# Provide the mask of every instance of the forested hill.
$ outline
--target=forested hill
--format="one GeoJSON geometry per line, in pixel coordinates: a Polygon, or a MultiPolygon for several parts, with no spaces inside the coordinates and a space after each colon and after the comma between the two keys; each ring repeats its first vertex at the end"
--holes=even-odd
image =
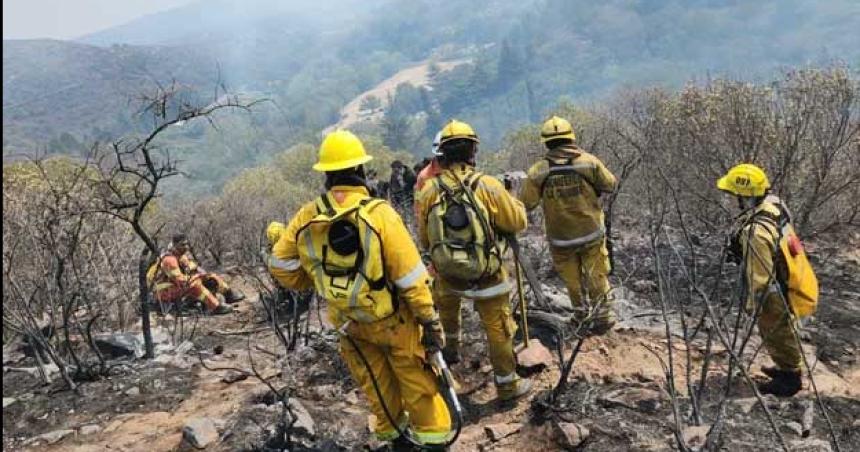
{"type": "Polygon", "coordinates": [[[849,0],[765,0],[753,2],[726,0],[618,0],[448,1],[340,0],[329,2],[259,0],[248,2],[220,0],[198,2],[151,16],[71,42],[51,41],[3,41],[3,156],[40,151],[73,153],[95,140],[119,136],[141,128],[132,98],[150,83],[175,81],[208,97],[219,80],[232,91],[273,100],[253,115],[227,118],[217,132],[194,126],[170,136],[193,164],[196,180],[216,188],[239,168],[256,164],[293,144],[316,140],[321,129],[339,121],[339,109],[360,93],[417,61],[462,59],[472,62],[433,77],[429,88],[401,87],[380,124],[370,126],[363,132],[381,136],[389,147],[423,154],[432,133],[450,116],[472,121],[488,148],[494,147],[511,127],[537,120],[563,97],[575,102],[599,99],[620,85],[675,84],[716,73],[748,78],[767,76],[784,66],[841,60],[856,68],[860,62],[860,2],[849,0]]]}

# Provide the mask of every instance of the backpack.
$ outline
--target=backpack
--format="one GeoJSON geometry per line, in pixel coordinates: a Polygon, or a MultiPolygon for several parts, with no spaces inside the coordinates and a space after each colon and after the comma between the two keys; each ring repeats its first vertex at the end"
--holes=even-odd
{"type": "Polygon", "coordinates": [[[351,207],[342,209],[334,208],[326,193],[316,200],[317,215],[297,232],[296,239],[300,259],[304,268],[309,268],[314,280],[316,291],[327,300],[329,307],[335,311],[341,321],[353,320],[360,323],[370,323],[389,317],[396,311],[396,294],[386,278],[381,237],[367,213],[385,201],[368,197],[363,199],[351,207]]]}
{"type": "Polygon", "coordinates": [[[803,246],[791,223],[790,212],[780,203],[775,203],[780,212],[778,219],[768,215],[766,217],[775,222],[778,234],[774,252],[776,268],[776,279],[794,315],[800,318],[809,316],[816,311],[819,295],[819,290],[817,278],[806,254],[803,246]]]}
{"type": "Polygon", "coordinates": [[[548,168],[548,173],[541,182],[539,189],[540,196],[543,198],[547,183],[552,177],[567,176],[574,176],[587,183],[594,191],[598,197],[601,193],[597,188],[592,181],[577,171],[577,169],[588,168],[593,168],[594,164],[584,163],[575,163],[576,157],[567,159],[560,163],[556,163],[554,160],[547,158],[548,168]]]}
{"type": "Polygon", "coordinates": [[[454,187],[447,185],[439,175],[435,179],[441,191],[439,200],[431,206],[427,215],[427,231],[430,244],[430,256],[437,272],[448,280],[469,283],[475,283],[495,274],[501,269],[502,257],[493,229],[490,224],[488,212],[483,203],[473,195],[482,174],[475,171],[464,180],[457,179],[458,185],[454,187]]]}

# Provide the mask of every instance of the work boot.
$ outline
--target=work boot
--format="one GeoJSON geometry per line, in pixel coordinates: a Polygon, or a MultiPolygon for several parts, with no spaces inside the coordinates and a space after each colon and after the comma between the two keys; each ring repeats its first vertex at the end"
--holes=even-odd
{"type": "Polygon", "coordinates": [[[770,381],[758,385],[759,391],[764,394],[772,394],[779,397],[790,397],[799,392],[802,387],[801,373],[800,370],[783,370],[775,369],[769,369],[773,374],[770,381]]]}
{"type": "Polygon", "coordinates": [[[761,369],[762,373],[771,378],[775,378],[776,376],[780,374],[781,371],[779,367],[775,366],[763,366],[761,369]]]}
{"type": "Polygon", "coordinates": [[[389,442],[388,446],[388,450],[392,452],[410,452],[416,450],[414,446],[403,436],[398,436],[397,438],[389,442]]]}
{"type": "Polygon", "coordinates": [[[229,304],[237,303],[245,299],[246,297],[242,292],[237,290],[233,288],[229,288],[224,295],[225,302],[229,304]]]}
{"type": "Polygon", "coordinates": [[[226,304],[223,303],[218,305],[218,307],[213,310],[212,310],[208,313],[211,315],[223,315],[232,313],[234,310],[232,307],[226,304]]]}
{"type": "Polygon", "coordinates": [[[514,381],[509,383],[497,384],[497,396],[500,401],[510,401],[518,398],[530,392],[533,383],[528,379],[518,378],[514,381]]]}
{"type": "Polygon", "coordinates": [[[442,354],[445,361],[449,366],[456,364],[461,362],[461,356],[458,348],[451,346],[447,346],[442,349],[442,354]]]}

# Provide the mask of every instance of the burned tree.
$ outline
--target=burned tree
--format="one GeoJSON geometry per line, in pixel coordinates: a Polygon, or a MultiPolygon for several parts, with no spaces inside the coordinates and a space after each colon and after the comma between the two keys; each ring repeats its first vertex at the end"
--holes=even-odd
{"type": "Polygon", "coordinates": [[[160,228],[147,223],[146,215],[154,200],[161,195],[160,188],[164,180],[183,174],[180,166],[181,162],[172,155],[170,148],[158,140],[172,127],[198,119],[205,119],[212,127],[216,127],[215,114],[221,110],[238,109],[247,112],[260,101],[246,101],[235,95],[228,95],[219,83],[212,103],[201,104],[194,96],[192,91],[173,81],[168,87],[158,84],[153,92],[142,96],[140,115],[149,119],[151,123],[151,130],[143,136],[117,140],[97,150],[96,166],[99,170],[98,197],[101,204],[100,210],[130,225],[144,246],[139,258],[138,299],[140,306],[147,358],[153,358],[154,352],[150,328],[150,312],[148,300],[150,289],[146,281],[146,269],[156,262],[159,251],[156,234],[160,228]]]}

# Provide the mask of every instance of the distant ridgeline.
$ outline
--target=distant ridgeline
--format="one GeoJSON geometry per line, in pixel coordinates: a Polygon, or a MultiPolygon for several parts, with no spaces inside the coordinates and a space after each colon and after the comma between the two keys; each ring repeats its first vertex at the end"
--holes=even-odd
{"type": "Polygon", "coordinates": [[[193,192],[216,191],[241,169],[266,163],[274,155],[298,143],[316,143],[321,130],[339,121],[340,109],[358,95],[417,61],[468,60],[450,71],[431,71],[427,87],[402,85],[387,102],[381,120],[361,126],[359,132],[379,137],[387,148],[427,155],[431,137],[448,118],[457,117],[469,121],[481,136],[483,150],[496,149],[507,131],[539,120],[566,98],[576,103],[599,101],[621,87],[659,84],[676,87],[687,80],[719,75],[757,80],[771,77],[784,66],[831,64],[835,60],[860,64],[860,2],[849,0],[769,0],[741,2],[723,0],[611,1],[562,0],[494,2],[492,10],[479,0],[398,2],[394,0],[313,2],[259,1],[251,11],[237,11],[227,1],[196,2],[71,42],[40,40],[3,42],[3,159],[17,154],[56,153],[79,155],[96,141],[104,141],[149,129],[139,114],[139,95],[155,84],[177,82],[190,101],[210,102],[218,82],[231,92],[269,99],[252,113],[216,117],[217,130],[203,123],[177,127],[164,138],[188,164],[192,177],[183,189],[193,192]]]}

